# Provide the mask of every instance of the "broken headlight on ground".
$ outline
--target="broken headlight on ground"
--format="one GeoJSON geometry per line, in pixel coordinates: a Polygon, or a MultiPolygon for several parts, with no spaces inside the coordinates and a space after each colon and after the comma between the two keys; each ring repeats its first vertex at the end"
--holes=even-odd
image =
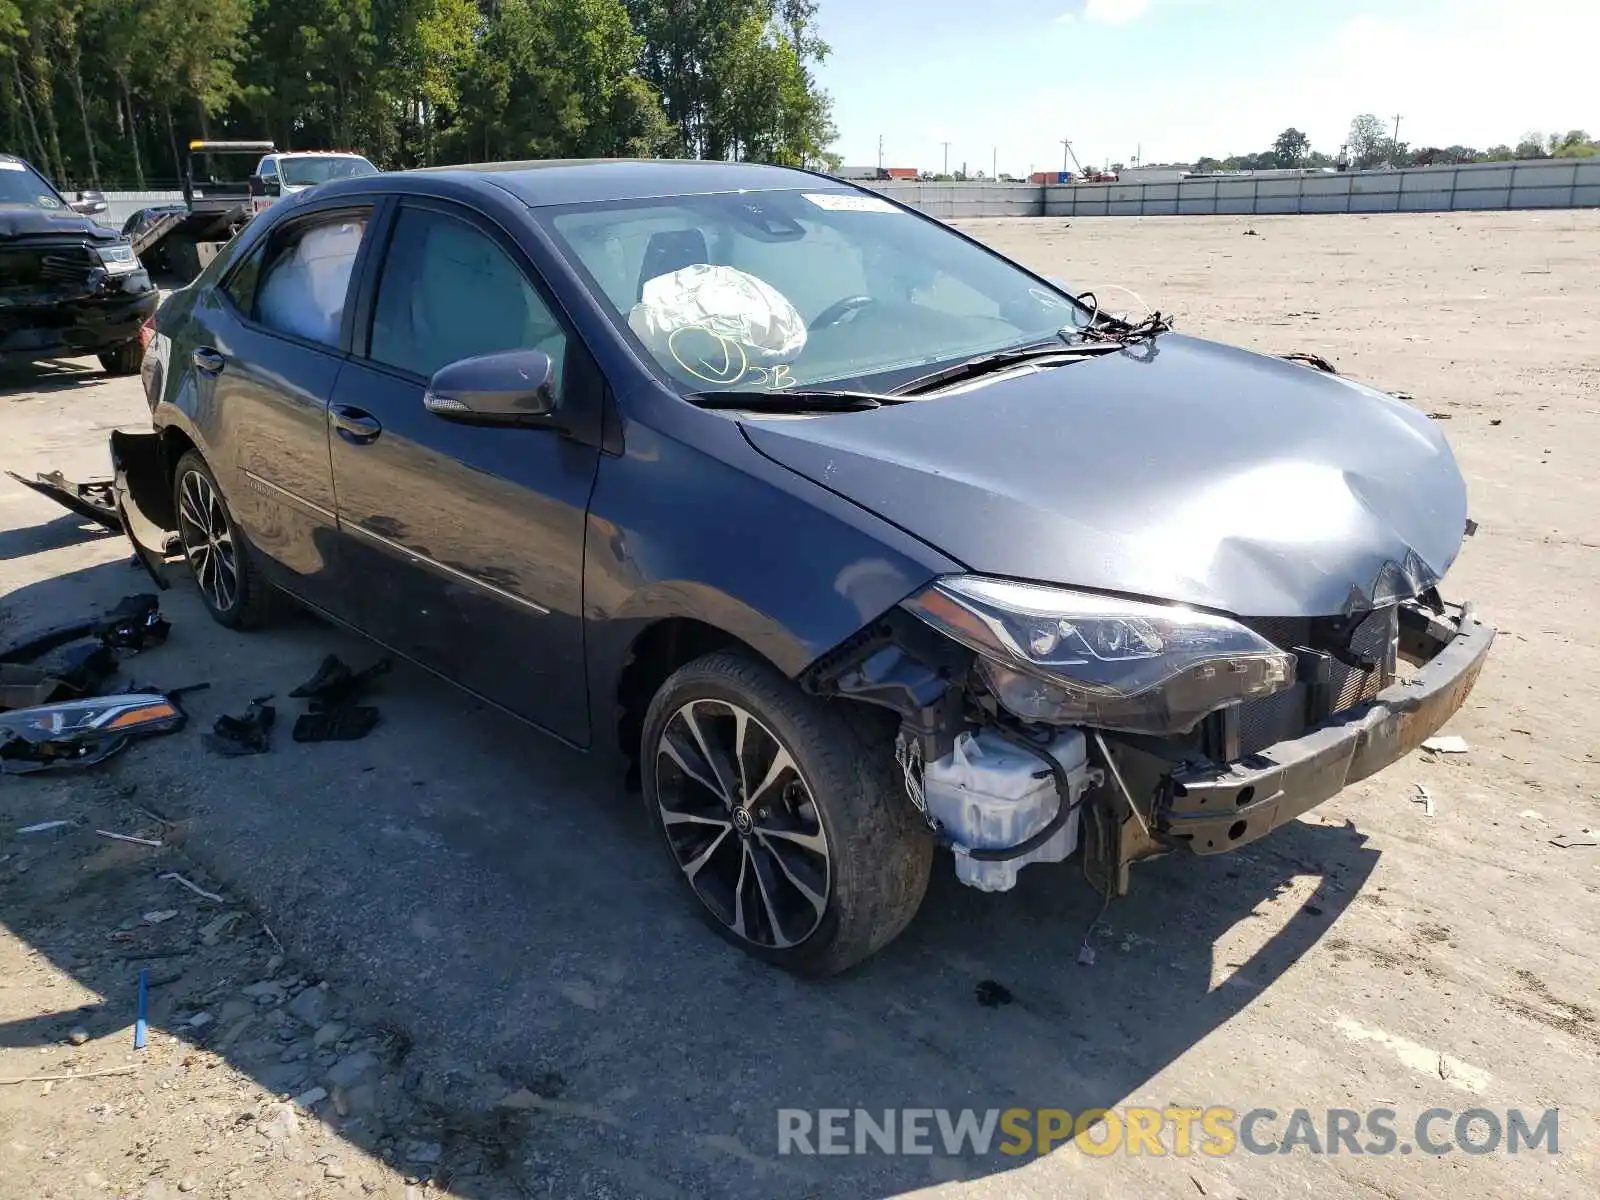
{"type": "Polygon", "coordinates": [[[1218,708],[1278,692],[1294,683],[1296,659],[1243,625],[1224,617],[1178,606],[1149,603],[977,576],[951,576],[938,581],[902,605],[920,619],[976,652],[983,680],[1003,707],[1024,721],[1159,734],[1181,733],[1218,708]]]}
{"type": "Polygon", "coordinates": [[[20,774],[55,768],[92,765],[123,749],[133,739],[172,732],[183,726],[186,716],[170,696],[158,693],[132,693],[79,699],[17,710],[0,715],[0,773],[20,774]]]}

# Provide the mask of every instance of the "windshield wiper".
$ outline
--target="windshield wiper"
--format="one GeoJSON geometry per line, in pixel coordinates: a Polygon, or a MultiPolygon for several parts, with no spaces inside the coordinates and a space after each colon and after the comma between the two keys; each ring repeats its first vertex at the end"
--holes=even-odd
{"type": "Polygon", "coordinates": [[[864,411],[899,402],[896,396],[843,390],[793,389],[771,391],[751,389],[743,390],[734,389],[691,393],[685,398],[701,408],[783,413],[800,412],[845,412],[864,411]]]}
{"type": "Polygon", "coordinates": [[[911,380],[892,390],[893,396],[909,396],[929,391],[947,384],[988,374],[1019,364],[1043,358],[1060,357],[1073,358],[1120,350],[1122,345],[1113,341],[1068,343],[1059,338],[1036,344],[984,354],[911,380]]]}

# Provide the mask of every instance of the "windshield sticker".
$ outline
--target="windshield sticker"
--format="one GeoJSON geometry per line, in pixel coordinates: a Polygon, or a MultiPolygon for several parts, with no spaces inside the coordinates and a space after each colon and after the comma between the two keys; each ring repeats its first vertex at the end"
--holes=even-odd
{"type": "Polygon", "coordinates": [[[37,202],[40,207],[50,209],[60,208],[62,203],[52,196],[44,195],[37,196],[37,202]]]}
{"type": "Polygon", "coordinates": [[[802,193],[802,197],[818,208],[832,212],[854,212],[899,213],[899,209],[888,201],[878,197],[854,194],[832,193],[802,193]]]}

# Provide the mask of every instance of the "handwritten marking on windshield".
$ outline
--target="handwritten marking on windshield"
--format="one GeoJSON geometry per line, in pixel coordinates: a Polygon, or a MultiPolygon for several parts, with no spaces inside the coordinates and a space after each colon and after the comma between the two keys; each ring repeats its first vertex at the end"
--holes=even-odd
{"type": "Polygon", "coordinates": [[[790,364],[756,365],[749,362],[748,353],[740,342],[717,333],[707,327],[695,325],[680,327],[667,336],[667,349],[676,363],[692,376],[705,382],[725,386],[732,386],[748,380],[761,387],[779,390],[795,387],[798,381],[792,376],[790,364]],[[681,345],[683,335],[691,333],[703,335],[703,340],[696,339],[681,345]]]}

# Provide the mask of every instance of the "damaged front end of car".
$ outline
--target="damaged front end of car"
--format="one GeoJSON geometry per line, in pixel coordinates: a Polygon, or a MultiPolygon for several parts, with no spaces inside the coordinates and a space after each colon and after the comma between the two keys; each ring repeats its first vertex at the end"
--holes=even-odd
{"type": "Polygon", "coordinates": [[[1087,879],[1106,898],[1127,893],[1131,864],[1178,849],[1209,856],[1246,845],[1411,751],[1461,707],[1482,667],[1496,632],[1464,605],[1446,604],[1424,574],[1406,599],[1392,598],[1332,618],[1234,619],[1204,610],[962,574],[937,580],[811,667],[803,681],[812,692],[886,706],[901,717],[896,753],[909,799],[955,855],[958,878],[985,891],[1009,890],[1022,864],[1063,860],[1080,848],[1087,879]]]}

